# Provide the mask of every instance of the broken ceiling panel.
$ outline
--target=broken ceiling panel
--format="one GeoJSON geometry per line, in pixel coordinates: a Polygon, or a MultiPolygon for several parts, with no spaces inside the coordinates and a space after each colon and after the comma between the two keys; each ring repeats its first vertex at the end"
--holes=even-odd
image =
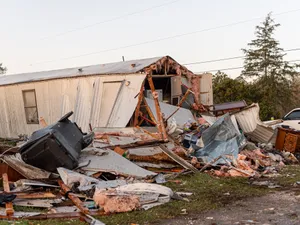
{"type": "Polygon", "coordinates": [[[100,171],[113,172],[117,174],[121,174],[124,175],[137,177],[141,178],[145,178],[149,176],[154,176],[157,174],[150,171],[144,169],[136,165],[113,151],[107,149],[106,154],[99,156],[94,154],[99,149],[95,149],[93,154],[89,150],[83,150],[79,160],[80,165],[86,165],[88,166],[80,168],[85,171],[90,175],[100,171]],[[86,164],[90,161],[88,165],[86,164]]]}

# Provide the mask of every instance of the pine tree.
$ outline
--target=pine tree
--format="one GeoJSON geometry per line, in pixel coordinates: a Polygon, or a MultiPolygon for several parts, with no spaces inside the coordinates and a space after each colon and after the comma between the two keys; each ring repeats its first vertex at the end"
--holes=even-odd
{"type": "Polygon", "coordinates": [[[279,117],[292,105],[294,94],[291,87],[293,79],[297,76],[296,65],[291,65],[282,58],[285,56],[283,49],[279,47],[279,42],[274,37],[274,31],[281,25],[274,22],[269,13],[262,24],[256,27],[255,36],[256,34],[256,39],[252,40],[248,45],[250,49],[242,49],[245,55],[244,68],[241,75],[245,78],[249,78],[259,89],[263,97],[260,101],[261,111],[261,115],[264,119],[268,119],[271,117],[279,117]]]}

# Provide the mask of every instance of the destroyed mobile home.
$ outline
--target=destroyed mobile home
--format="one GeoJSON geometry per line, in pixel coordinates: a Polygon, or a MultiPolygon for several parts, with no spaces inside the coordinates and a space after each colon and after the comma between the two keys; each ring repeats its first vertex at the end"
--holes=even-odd
{"type": "Polygon", "coordinates": [[[80,218],[91,224],[104,224],[96,217],[136,210],[144,210],[173,201],[188,201],[187,197],[193,193],[177,193],[163,185],[182,174],[205,172],[213,176],[239,177],[252,177],[271,176],[277,173],[286,163],[298,163],[296,156],[299,150],[298,131],[282,128],[275,129],[259,120],[259,104],[247,106],[245,102],[212,105],[211,74],[196,75],[169,57],[165,57],[109,64],[87,67],[13,76],[0,79],[1,102],[5,112],[1,117],[1,130],[3,137],[15,137],[19,134],[26,134],[16,140],[24,139],[15,147],[6,147],[1,149],[1,174],[3,180],[2,203],[5,207],[0,214],[0,218],[14,220],[20,219],[37,220],[49,219],[80,218]],[[47,213],[35,212],[15,212],[14,206],[18,206],[47,209],[47,213]],[[14,93],[15,103],[9,105],[4,93],[14,93]],[[25,114],[21,116],[21,110],[14,110],[15,104],[24,107],[25,114]],[[16,116],[20,119],[24,117],[24,122],[12,122],[16,116]],[[25,136],[30,134],[29,139],[25,136]]]}

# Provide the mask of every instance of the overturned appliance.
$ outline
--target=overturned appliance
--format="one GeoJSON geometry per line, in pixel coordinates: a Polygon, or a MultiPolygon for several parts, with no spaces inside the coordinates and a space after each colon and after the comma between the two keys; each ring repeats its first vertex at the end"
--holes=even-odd
{"type": "Polygon", "coordinates": [[[88,146],[92,142],[94,137],[94,133],[92,132],[89,134],[83,133],[76,123],[71,122],[68,118],[73,114],[73,112],[69,112],[58,121],[58,122],[47,127],[34,132],[27,143],[24,144],[19,150],[24,161],[29,164],[48,171],[55,172],[58,167],[63,167],[69,169],[74,169],[78,164],[78,160],[81,150],[88,146]]]}

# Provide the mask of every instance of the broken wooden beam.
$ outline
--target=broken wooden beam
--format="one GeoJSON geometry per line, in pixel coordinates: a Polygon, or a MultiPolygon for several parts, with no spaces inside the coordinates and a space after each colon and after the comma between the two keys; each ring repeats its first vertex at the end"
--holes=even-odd
{"type": "Polygon", "coordinates": [[[162,139],[167,141],[168,140],[165,126],[164,125],[163,117],[162,114],[159,103],[158,99],[158,95],[155,89],[151,74],[150,76],[149,74],[147,77],[150,88],[151,89],[153,98],[155,105],[157,117],[157,128],[162,136],[162,139]]]}
{"type": "Polygon", "coordinates": [[[146,141],[136,141],[138,142],[128,144],[120,145],[107,146],[104,148],[108,148],[114,151],[115,147],[119,147],[123,149],[131,148],[135,148],[138,147],[152,145],[150,146],[161,143],[165,143],[167,141],[163,140],[150,140],[146,141]]]}
{"type": "Polygon", "coordinates": [[[160,147],[165,154],[166,154],[176,162],[186,169],[188,169],[194,172],[194,173],[198,173],[199,171],[199,170],[189,163],[185,160],[180,157],[170,150],[166,148],[162,143],[160,146],[160,147]]]}
{"type": "MultiPolygon", "coordinates": [[[[3,186],[4,190],[6,193],[10,193],[10,190],[8,177],[6,173],[5,172],[2,176],[3,180],[3,186]]],[[[6,211],[6,215],[9,216],[13,216],[14,212],[13,206],[12,202],[7,202],[9,203],[5,203],[6,211]]]]}
{"type": "Polygon", "coordinates": [[[81,212],[85,214],[89,214],[90,213],[88,208],[86,208],[79,198],[72,193],[71,192],[70,188],[66,185],[62,182],[64,181],[59,180],[58,182],[63,191],[67,196],[81,212]]]}
{"type": "Polygon", "coordinates": [[[37,193],[14,193],[17,197],[15,198],[20,199],[39,199],[48,198],[46,199],[53,198],[57,198],[57,196],[50,192],[41,192],[37,193]]]}
{"type": "MultiPolygon", "coordinates": [[[[87,215],[80,212],[69,212],[65,213],[56,213],[46,214],[42,214],[31,216],[18,217],[14,216],[8,217],[10,216],[0,215],[0,219],[2,220],[6,219],[13,220],[38,220],[57,219],[62,219],[81,218],[87,215]]],[[[108,214],[103,211],[94,211],[90,213],[90,215],[95,216],[103,216],[108,214]]]]}

